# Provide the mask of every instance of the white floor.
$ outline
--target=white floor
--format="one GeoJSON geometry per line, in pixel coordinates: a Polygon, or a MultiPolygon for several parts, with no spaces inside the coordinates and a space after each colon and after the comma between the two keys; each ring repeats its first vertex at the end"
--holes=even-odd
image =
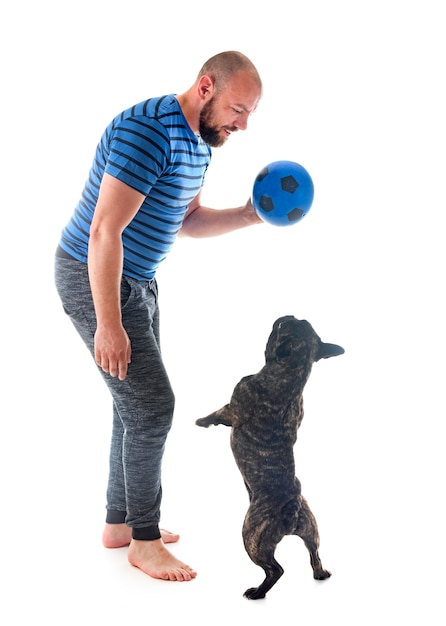
{"type": "MultiPolygon", "coordinates": [[[[443,599],[444,574],[439,551],[443,543],[440,507],[423,484],[394,484],[395,476],[383,476],[378,469],[376,482],[365,468],[352,465],[350,474],[336,466],[334,450],[330,464],[308,482],[309,497],[320,523],[322,561],[332,572],[332,578],[322,583],[313,581],[307,553],[298,538],[286,538],[276,552],[286,572],[264,601],[249,601],[241,596],[247,587],[260,583],[263,573],[250,562],[240,541],[240,527],[244,510],[244,492],[216,433],[190,433],[189,438],[198,440],[203,450],[189,453],[184,437],[181,461],[168,456],[165,464],[176,468],[166,481],[165,525],[182,533],[182,539],[171,550],[199,570],[197,579],[189,583],[172,583],[150,579],[127,563],[126,549],[105,550],[100,543],[102,509],[93,505],[94,495],[100,501],[99,482],[93,456],[82,449],[64,448],[65,462],[48,468],[53,479],[42,484],[41,464],[28,479],[33,487],[31,516],[22,523],[23,509],[9,512],[14,532],[3,547],[2,612],[8,616],[7,625],[43,622],[50,625],[87,623],[118,625],[127,620],[146,624],[157,618],[166,624],[186,623],[202,625],[247,620],[266,625],[278,619],[285,624],[302,623],[320,625],[331,622],[354,626],[363,625],[411,623],[441,626],[446,622],[443,599]],[[83,458],[85,466],[76,482],[69,466],[83,458]],[[74,493],[77,516],[71,510],[69,499],[74,493]]],[[[318,459],[317,467],[326,463],[318,459]]]]}

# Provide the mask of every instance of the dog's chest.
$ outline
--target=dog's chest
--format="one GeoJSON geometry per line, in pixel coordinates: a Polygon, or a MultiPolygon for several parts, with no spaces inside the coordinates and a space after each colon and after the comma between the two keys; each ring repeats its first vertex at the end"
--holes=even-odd
{"type": "Polygon", "coordinates": [[[265,473],[281,475],[288,473],[294,475],[294,445],[296,441],[298,426],[302,418],[302,412],[300,403],[292,403],[287,407],[276,407],[267,405],[246,407],[247,412],[231,430],[231,448],[235,459],[245,479],[248,475],[261,475],[265,473]]]}
{"type": "Polygon", "coordinates": [[[232,417],[231,444],[233,455],[243,475],[267,472],[281,474],[294,471],[294,447],[297,437],[297,432],[303,417],[303,405],[302,394],[295,380],[293,384],[283,378],[272,377],[266,368],[257,374],[244,379],[235,387],[230,404],[232,417]]]}

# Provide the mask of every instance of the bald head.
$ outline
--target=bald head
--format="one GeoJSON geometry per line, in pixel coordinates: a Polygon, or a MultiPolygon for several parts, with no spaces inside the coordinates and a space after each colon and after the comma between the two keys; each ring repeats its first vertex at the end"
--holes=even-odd
{"type": "Polygon", "coordinates": [[[199,134],[205,143],[213,147],[217,147],[224,144],[232,132],[246,129],[249,117],[256,109],[262,94],[262,83],[257,70],[251,61],[242,53],[234,51],[226,51],[213,56],[205,62],[192,86],[182,94],[176,96],[186,120],[194,133],[199,134]]]}
{"type": "Polygon", "coordinates": [[[225,51],[214,56],[207,60],[201,69],[198,75],[197,80],[204,76],[209,76],[213,80],[215,90],[217,93],[226,87],[229,81],[239,72],[243,72],[250,76],[252,80],[256,83],[260,93],[262,90],[262,83],[258,71],[250,59],[241,53],[236,51],[225,51]]]}

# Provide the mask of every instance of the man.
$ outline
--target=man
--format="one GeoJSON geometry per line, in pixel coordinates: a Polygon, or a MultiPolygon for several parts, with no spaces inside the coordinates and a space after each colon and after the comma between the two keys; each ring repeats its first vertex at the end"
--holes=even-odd
{"type": "Polygon", "coordinates": [[[128,560],[152,577],[176,581],[190,581],[197,573],[170,553],[165,544],[177,540],[179,536],[159,529],[161,493],[161,464],[166,438],[172,423],[174,396],[162,360],[159,344],[159,320],[156,269],[168,253],[178,233],[193,237],[215,236],[261,222],[249,202],[237,208],[216,210],[201,205],[200,192],[211,157],[211,147],[222,146],[234,131],[246,130],[249,116],[256,109],[262,94],[262,81],[252,62],[241,53],[230,51],[215,55],[205,63],[193,85],[185,93],[152,98],[126,110],[112,121],[101,138],[81,199],[62,234],[56,255],[55,280],[63,306],[94,358],[113,397],[113,425],[107,493],[107,514],[102,543],[111,548],[129,545],[128,560]]]}

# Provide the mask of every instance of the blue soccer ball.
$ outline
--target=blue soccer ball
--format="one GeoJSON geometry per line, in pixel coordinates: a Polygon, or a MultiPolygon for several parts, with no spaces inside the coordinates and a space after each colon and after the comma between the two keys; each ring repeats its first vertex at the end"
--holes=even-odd
{"type": "Polygon", "coordinates": [[[312,180],[307,170],[302,166],[292,161],[281,160],[270,163],[259,172],[254,182],[252,194],[252,204],[258,216],[264,221],[277,226],[289,226],[301,221],[309,211],[312,205],[314,196],[314,188],[312,180]]]}

